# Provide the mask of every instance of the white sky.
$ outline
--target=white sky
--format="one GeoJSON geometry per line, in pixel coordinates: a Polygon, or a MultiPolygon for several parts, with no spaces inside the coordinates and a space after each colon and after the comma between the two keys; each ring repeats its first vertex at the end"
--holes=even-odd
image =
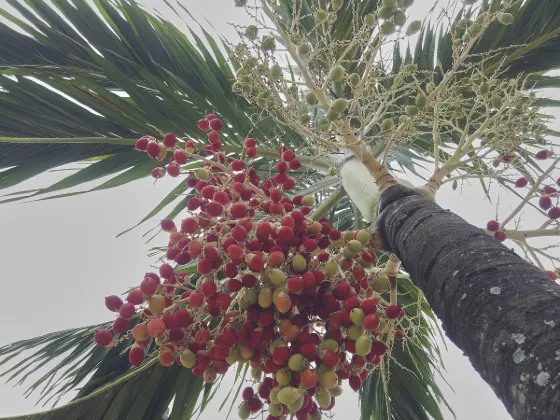
{"type": "MultiPolygon", "coordinates": [[[[111,314],[104,308],[104,296],[118,294],[141,280],[141,276],[153,261],[146,256],[149,247],[165,242],[162,235],[149,245],[144,244],[141,235],[156,223],[155,219],[120,238],[115,238],[116,234],[135,224],[159,202],[177,182],[164,180],[155,184],[148,178],[114,190],[102,191],[63,199],[42,201],[33,203],[15,203],[0,205],[0,263],[4,285],[0,323],[2,330],[0,345],[68,328],[84,326],[112,319],[111,314]]],[[[442,383],[447,400],[454,409],[458,420],[483,419],[503,420],[511,419],[488,385],[483,382],[459,349],[447,341],[449,351],[443,355],[447,370],[446,378],[455,392],[442,383]]],[[[445,187],[438,198],[442,207],[451,209],[472,223],[482,226],[495,215],[495,206],[485,201],[478,185],[473,182],[473,188],[465,188],[461,194],[445,187]]],[[[217,30],[231,40],[236,32],[226,22],[242,23],[247,20],[240,9],[233,7],[233,0],[182,0],[194,17],[207,17],[217,30]]],[[[25,399],[22,395],[25,387],[13,387],[2,382],[0,386],[0,416],[31,413],[40,409],[34,406],[35,398],[25,399]]],[[[342,397],[338,398],[334,419],[357,419],[359,415],[357,395],[347,388],[342,397]]],[[[56,172],[42,175],[3,193],[48,186],[68,173],[56,172]]],[[[222,388],[201,418],[207,419],[218,418],[217,409],[230,388],[225,380],[222,388]]],[[[165,10],[163,0],[144,0],[139,3],[165,10]]],[[[181,28],[183,24],[172,12],[165,15],[181,28]]],[[[416,18],[422,18],[426,5],[412,11],[416,18]]],[[[506,198],[501,198],[501,206],[509,207],[506,198]]],[[[0,0],[0,7],[6,7],[6,0],[0,0]]],[[[558,123],[553,126],[559,131],[558,123]]],[[[89,188],[86,184],[79,189],[89,188]]]]}

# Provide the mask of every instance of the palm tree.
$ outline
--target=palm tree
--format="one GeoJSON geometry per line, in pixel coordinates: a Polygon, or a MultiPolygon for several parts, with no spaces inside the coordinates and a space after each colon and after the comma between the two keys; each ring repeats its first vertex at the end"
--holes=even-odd
{"type": "MultiPolygon", "coordinates": [[[[4,74],[11,76],[2,80],[2,149],[0,164],[3,169],[0,187],[6,188],[52,168],[68,163],[90,159],[93,163],[50,187],[8,198],[14,200],[51,194],[109,175],[118,174],[94,189],[113,188],[146,176],[155,163],[131,148],[137,138],[144,134],[158,136],[167,131],[196,138],[200,135],[195,123],[201,113],[211,111],[236,122],[235,129],[227,127],[225,143],[233,153],[240,148],[237,133],[252,131],[268,142],[260,153],[275,155],[279,139],[306,155],[306,149],[301,135],[270,118],[256,121],[251,117],[259,111],[230,90],[240,63],[225,58],[224,51],[230,52],[228,44],[217,42],[201,28],[204,40],[192,32],[187,36],[161,17],[148,13],[133,2],[97,2],[97,14],[86,2],[58,0],[54,4],[72,25],[63,19],[44,2],[29,2],[32,12],[15,1],[9,2],[27,19],[27,23],[3,12],[25,35],[3,24],[0,60],[4,74]],[[83,110],[58,92],[89,108],[83,110]]],[[[63,355],[63,360],[29,389],[46,383],[46,395],[57,397],[85,382],[74,403],[35,418],[82,418],[93,413],[100,418],[160,418],[173,400],[170,418],[186,418],[213,397],[211,388],[184,370],[151,365],[131,370],[127,358],[119,353],[124,347],[107,352],[91,347],[91,336],[84,334],[98,326],[60,332],[4,347],[0,353],[9,358],[23,350],[35,350],[29,361],[10,370],[16,378],[54,354],[63,355]],[[62,380],[55,381],[55,374],[62,374],[62,380]],[[200,407],[195,404],[202,391],[200,407]]],[[[442,397],[433,379],[439,367],[430,321],[424,321],[418,345],[396,350],[390,381],[385,383],[380,375],[373,375],[361,391],[363,416],[383,418],[389,405],[393,418],[442,418],[437,403],[442,397]]],[[[557,67],[559,58],[551,54],[560,35],[556,24],[560,19],[560,8],[551,1],[543,7],[543,2],[527,1],[517,10],[516,23],[504,29],[492,28],[477,42],[476,51],[482,52],[509,47],[507,57],[509,68],[503,77],[512,78],[522,73],[531,73],[540,87],[558,85],[558,79],[543,76],[544,71],[557,67]]],[[[404,57],[396,50],[393,71],[397,72],[403,62],[414,61],[420,69],[436,71],[434,56],[439,59],[442,73],[450,69],[451,34],[428,27],[423,30],[413,56],[408,50],[404,57]]],[[[428,135],[405,147],[395,147],[391,151],[389,163],[411,172],[433,151],[428,135]]],[[[328,197],[336,191],[341,181],[336,177],[323,177],[327,163],[308,158],[311,168],[308,184],[300,186],[300,190],[328,197]]],[[[332,207],[341,229],[364,223],[357,207],[345,196],[332,207]]],[[[188,198],[185,185],[179,185],[142,222],[156,215],[168,205],[175,205],[168,217],[177,215],[188,198]]],[[[344,40],[352,35],[344,29],[351,27],[353,2],[349,2],[338,16],[333,37],[344,40]]],[[[412,301],[423,300],[418,312],[434,320],[430,307],[412,284],[406,281],[398,284],[412,301]]],[[[377,10],[377,1],[356,1],[359,17],[377,10]]],[[[290,11],[293,2],[286,1],[282,4],[290,11]]],[[[496,7],[501,2],[496,1],[484,7],[496,7]]],[[[502,56],[496,56],[493,62],[498,63],[502,56]]]]}

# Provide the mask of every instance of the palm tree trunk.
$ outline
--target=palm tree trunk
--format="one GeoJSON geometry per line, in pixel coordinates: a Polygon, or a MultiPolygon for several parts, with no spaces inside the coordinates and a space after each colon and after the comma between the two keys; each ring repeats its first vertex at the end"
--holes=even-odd
{"type": "Polygon", "coordinates": [[[447,335],[469,358],[475,369],[492,388],[515,419],[558,419],[560,411],[560,287],[539,270],[477,227],[471,225],[458,216],[430,201],[417,191],[398,184],[381,194],[380,215],[376,223],[376,234],[384,249],[397,255],[415,283],[425,294],[434,311],[441,320],[447,335]]]}

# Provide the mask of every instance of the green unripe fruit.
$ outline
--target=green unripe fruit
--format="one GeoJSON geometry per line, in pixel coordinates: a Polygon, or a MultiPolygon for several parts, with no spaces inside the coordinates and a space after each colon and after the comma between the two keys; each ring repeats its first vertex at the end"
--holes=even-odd
{"type": "Polygon", "coordinates": [[[469,33],[465,33],[461,39],[466,43],[470,42],[472,38],[470,34],[469,33]]]}
{"type": "Polygon", "coordinates": [[[196,363],[196,358],[195,354],[191,351],[187,349],[181,353],[180,357],[180,361],[182,365],[186,368],[193,368],[196,363]]]}
{"type": "Polygon", "coordinates": [[[315,17],[317,21],[321,22],[325,22],[328,18],[328,12],[322,9],[320,9],[315,13],[315,17]]]}
{"type": "Polygon", "coordinates": [[[369,27],[372,28],[375,26],[376,22],[375,16],[371,13],[370,13],[366,15],[364,19],[365,24],[369,27]]]}
{"type": "Polygon", "coordinates": [[[347,336],[352,340],[356,340],[361,336],[363,335],[364,331],[363,327],[353,324],[348,327],[347,332],[347,336]]]}
{"type": "Polygon", "coordinates": [[[381,293],[385,292],[389,289],[390,285],[389,279],[388,279],[387,275],[383,274],[380,274],[374,278],[371,284],[372,289],[377,293],[381,293]]]}
{"type": "Polygon", "coordinates": [[[238,415],[241,420],[245,420],[249,418],[250,414],[250,411],[245,401],[239,406],[238,411],[238,415]]]}
{"type": "Polygon", "coordinates": [[[356,73],[354,73],[349,76],[349,82],[351,86],[356,87],[357,87],[360,81],[360,75],[356,73]]]}
{"type": "Polygon", "coordinates": [[[338,343],[335,340],[331,339],[325,339],[319,344],[318,348],[321,349],[328,350],[328,349],[332,350],[336,352],[338,351],[339,347],[338,343]]]}
{"type": "Polygon", "coordinates": [[[276,47],[275,39],[273,37],[269,36],[265,36],[262,41],[261,46],[261,48],[265,51],[273,51],[276,47]]]}
{"type": "Polygon", "coordinates": [[[307,42],[303,42],[298,45],[298,54],[301,55],[308,55],[311,50],[311,44],[307,42]]]}
{"type": "Polygon", "coordinates": [[[322,420],[322,412],[319,410],[317,410],[317,411],[310,415],[309,419],[312,420],[322,420]]]}
{"type": "Polygon", "coordinates": [[[489,84],[487,82],[483,82],[480,86],[479,89],[479,93],[483,95],[485,95],[489,92],[490,88],[489,84]]]}
{"type": "Polygon", "coordinates": [[[252,93],[252,86],[250,85],[244,84],[243,87],[243,92],[248,95],[252,93]]]}
{"type": "Polygon", "coordinates": [[[303,394],[300,394],[299,398],[296,399],[293,403],[288,405],[288,410],[292,413],[294,413],[298,411],[303,407],[304,399],[303,394]]]}
{"type": "Polygon", "coordinates": [[[388,118],[389,119],[384,119],[382,122],[381,127],[383,131],[389,131],[394,128],[394,122],[392,119],[388,118]]]}
{"type": "Polygon", "coordinates": [[[361,242],[355,239],[353,239],[349,241],[347,245],[348,249],[355,255],[361,252],[363,248],[363,246],[361,242]]]}
{"type": "Polygon", "coordinates": [[[492,107],[498,109],[502,108],[503,104],[502,99],[498,96],[496,95],[492,97],[491,101],[492,107]]]}
{"type": "Polygon", "coordinates": [[[457,21],[456,26],[458,29],[465,30],[467,27],[467,20],[465,19],[459,19],[461,20],[457,21]]]}
{"type": "Polygon", "coordinates": [[[411,7],[413,5],[414,1],[415,0],[402,0],[401,3],[401,7],[405,9],[411,7]]]}
{"type": "Polygon", "coordinates": [[[356,240],[357,240],[363,245],[365,245],[369,243],[371,239],[371,235],[367,230],[363,230],[358,231],[356,235],[356,240]]]}
{"type": "Polygon", "coordinates": [[[243,296],[243,300],[249,305],[257,302],[258,297],[258,293],[255,289],[247,288],[245,288],[243,296]]]}
{"type": "Polygon", "coordinates": [[[499,13],[497,18],[499,22],[505,25],[509,25],[513,23],[514,21],[515,20],[513,15],[509,13],[499,13]]]}
{"type": "Polygon", "coordinates": [[[388,36],[389,35],[393,34],[396,30],[395,24],[394,23],[390,21],[386,21],[381,25],[380,30],[381,34],[388,36]]]}
{"type": "Polygon", "coordinates": [[[257,59],[253,57],[248,57],[243,63],[243,67],[249,69],[254,68],[257,64],[257,59]]]}
{"type": "Polygon", "coordinates": [[[277,404],[271,403],[268,410],[271,416],[280,417],[283,412],[283,408],[281,404],[277,404]]]}
{"type": "Polygon", "coordinates": [[[309,123],[311,118],[308,114],[304,114],[299,116],[299,120],[301,124],[305,125],[309,123]]]}
{"type": "Polygon", "coordinates": [[[337,113],[341,113],[347,109],[349,101],[343,98],[339,98],[335,100],[330,104],[330,110],[337,113]]]}
{"type": "Polygon", "coordinates": [[[299,390],[297,388],[291,387],[286,387],[282,389],[281,389],[279,393],[278,394],[278,398],[279,402],[285,405],[289,405],[291,404],[299,398],[301,394],[299,390]]]}
{"type": "Polygon", "coordinates": [[[275,106],[276,104],[276,100],[273,96],[269,96],[266,100],[266,104],[265,105],[270,108],[275,106]]]}
{"type": "Polygon", "coordinates": [[[266,100],[268,96],[268,94],[266,93],[260,93],[259,95],[258,93],[256,100],[258,105],[263,106],[266,104],[266,100]]]}
{"type": "Polygon", "coordinates": [[[365,356],[371,351],[372,343],[371,339],[369,335],[361,335],[356,341],[356,354],[363,357],[365,356]]]}
{"type": "Polygon", "coordinates": [[[329,124],[329,122],[327,118],[325,117],[321,117],[317,122],[317,127],[320,128],[327,128],[329,124]]]}
{"type": "Polygon", "coordinates": [[[347,242],[348,242],[354,239],[354,235],[353,231],[351,231],[347,230],[349,231],[344,231],[343,236],[344,241],[347,242]]]}
{"type": "Polygon", "coordinates": [[[344,67],[340,65],[336,65],[330,69],[329,74],[329,79],[330,79],[335,82],[340,82],[343,80],[345,71],[344,67]]]}
{"type": "Polygon", "coordinates": [[[325,372],[334,372],[336,371],[336,367],[334,366],[329,366],[323,363],[321,363],[317,369],[317,373],[320,375],[325,372]]]}
{"type": "Polygon", "coordinates": [[[268,276],[269,278],[272,283],[277,286],[280,286],[286,283],[286,276],[284,272],[281,269],[277,268],[273,268],[269,271],[268,276]]]}
{"type": "Polygon", "coordinates": [[[410,117],[409,117],[406,115],[401,115],[398,120],[399,124],[401,124],[407,121],[410,117]]]}
{"type": "Polygon", "coordinates": [[[289,95],[295,98],[299,97],[298,96],[298,87],[294,85],[293,85],[289,87],[288,86],[287,92],[289,95]]]}
{"type": "Polygon", "coordinates": [[[332,0],[331,3],[332,8],[334,11],[338,11],[342,6],[344,2],[344,0],[332,0]]]}
{"type": "Polygon", "coordinates": [[[196,178],[199,180],[203,181],[207,181],[210,177],[210,173],[207,169],[203,168],[197,168],[194,173],[196,178]]]}
{"type": "Polygon", "coordinates": [[[365,317],[365,315],[364,311],[360,308],[354,308],[350,313],[350,318],[353,323],[358,326],[363,326],[363,321],[365,317]]]}
{"type": "Polygon", "coordinates": [[[275,64],[270,68],[270,72],[269,72],[272,79],[277,80],[281,78],[283,73],[282,70],[281,66],[279,64],[275,64]]]}
{"type": "Polygon", "coordinates": [[[356,254],[352,252],[346,247],[342,249],[342,254],[345,259],[349,260],[353,259],[353,258],[356,254]]]}
{"type": "Polygon", "coordinates": [[[232,85],[232,92],[237,93],[238,93],[242,92],[243,88],[243,87],[242,83],[238,82],[234,82],[232,85]]]}
{"type": "Polygon", "coordinates": [[[250,40],[254,40],[257,38],[258,34],[258,30],[257,26],[253,25],[250,25],[246,27],[245,32],[245,36],[250,40]]]}
{"type": "Polygon", "coordinates": [[[418,108],[415,106],[406,106],[405,111],[407,116],[411,117],[418,114],[418,108]]]}
{"type": "Polygon", "coordinates": [[[275,378],[279,385],[284,386],[288,385],[290,383],[291,379],[291,371],[288,369],[281,369],[276,372],[275,378]]]}
{"type": "Polygon", "coordinates": [[[257,368],[252,368],[251,371],[251,376],[255,382],[261,382],[263,373],[261,369],[257,368]]]}
{"type": "Polygon", "coordinates": [[[334,387],[338,384],[338,378],[335,372],[325,372],[320,375],[319,379],[320,385],[327,389],[330,389],[334,387]]]}
{"type": "Polygon", "coordinates": [[[416,107],[420,108],[424,108],[427,104],[428,100],[425,94],[421,93],[419,94],[418,94],[415,100],[416,107]]]}
{"type": "Polygon", "coordinates": [[[306,95],[305,100],[308,105],[313,105],[317,104],[318,100],[316,95],[315,92],[311,91],[309,91],[306,95]]]}
{"type": "Polygon", "coordinates": [[[333,397],[337,397],[341,396],[343,392],[343,388],[339,385],[336,385],[336,386],[329,390],[331,394],[333,397]]]}
{"type": "Polygon", "coordinates": [[[296,254],[293,259],[292,263],[294,270],[298,272],[302,272],[306,270],[307,264],[306,259],[301,255],[300,254],[296,254]]]}
{"type": "Polygon", "coordinates": [[[412,35],[418,32],[422,27],[422,22],[418,20],[414,21],[412,21],[409,25],[406,31],[406,35],[412,35]]]}
{"type": "Polygon", "coordinates": [[[398,26],[403,26],[406,22],[406,18],[407,20],[406,14],[401,10],[397,10],[397,12],[395,12],[393,19],[394,23],[398,26]]]}
{"type": "Polygon", "coordinates": [[[383,6],[378,11],[378,17],[385,20],[391,18],[395,12],[395,9],[391,7],[383,6]]]}
{"type": "Polygon", "coordinates": [[[329,391],[324,388],[320,388],[316,391],[315,395],[315,399],[320,408],[321,408],[325,409],[329,407],[331,403],[331,395],[329,391]]]}
{"type": "Polygon", "coordinates": [[[288,362],[288,366],[290,370],[297,372],[301,372],[306,369],[307,361],[301,354],[295,354],[290,357],[288,362]]]}
{"type": "Polygon", "coordinates": [[[330,122],[335,121],[340,118],[340,113],[338,113],[331,109],[330,108],[327,112],[326,117],[330,122]]]}
{"type": "Polygon", "coordinates": [[[336,169],[332,167],[330,169],[329,167],[329,172],[328,172],[330,176],[332,176],[336,175],[336,169]]]}
{"type": "Polygon", "coordinates": [[[272,389],[269,395],[269,399],[272,405],[273,404],[280,405],[280,403],[278,399],[278,394],[282,388],[279,387],[281,386],[277,386],[272,389]]]}
{"type": "Polygon", "coordinates": [[[239,68],[236,72],[236,76],[238,79],[242,77],[240,76],[243,76],[246,70],[244,67],[239,68]]]}
{"type": "Polygon", "coordinates": [[[315,204],[315,197],[312,195],[305,195],[302,199],[302,205],[305,206],[309,207],[315,204]]]}
{"type": "Polygon", "coordinates": [[[328,260],[325,264],[325,273],[326,273],[328,277],[332,277],[339,273],[339,271],[340,267],[339,267],[338,263],[332,260],[328,260]]]}
{"type": "Polygon", "coordinates": [[[415,64],[408,64],[403,67],[403,70],[408,73],[414,73],[418,71],[418,66],[415,64]]]}

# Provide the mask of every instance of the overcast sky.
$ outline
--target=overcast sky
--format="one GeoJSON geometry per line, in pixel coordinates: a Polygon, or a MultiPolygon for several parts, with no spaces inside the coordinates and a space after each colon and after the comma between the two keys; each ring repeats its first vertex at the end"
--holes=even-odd
{"type": "MultiPolygon", "coordinates": [[[[149,247],[166,242],[162,235],[149,245],[143,244],[142,234],[156,223],[155,219],[117,239],[116,234],[135,224],[174,187],[175,181],[162,180],[155,184],[149,178],[116,189],[62,199],[27,203],[0,204],[0,261],[4,286],[0,319],[1,330],[0,345],[68,328],[84,326],[113,319],[104,306],[104,296],[117,294],[140,281],[142,275],[153,262],[147,255],[149,247]]],[[[454,409],[459,420],[482,419],[504,420],[511,419],[489,387],[479,377],[461,351],[447,341],[449,351],[442,354],[447,368],[446,377],[454,392],[442,382],[446,398],[454,409]]],[[[445,187],[437,199],[443,207],[452,209],[470,222],[482,226],[495,215],[495,205],[483,200],[483,195],[476,182],[473,187],[454,192],[445,187]]],[[[206,17],[220,33],[231,39],[236,35],[227,22],[247,22],[242,10],[233,6],[233,0],[183,0],[183,3],[202,24],[206,17]]],[[[22,393],[26,388],[0,384],[0,416],[24,414],[39,410],[34,406],[35,398],[24,399],[22,393]]],[[[359,417],[357,394],[348,389],[337,402],[334,419],[354,419],[359,417]]],[[[48,186],[69,172],[52,172],[40,176],[13,189],[0,192],[5,193],[48,186]]],[[[217,418],[217,410],[229,387],[226,382],[202,418],[217,418]]],[[[143,0],[143,4],[157,8],[162,14],[166,9],[163,0],[143,0]]],[[[422,9],[433,2],[423,1],[424,7],[416,7],[412,13],[417,17],[423,17],[422,9]]],[[[184,25],[173,13],[164,12],[178,26],[184,25]]],[[[507,197],[501,197],[501,206],[509,207],[507,197]]],[[[6,7],[6,0],[0,0],[0,7],[6,7]]],[[[554,123],[554,129],[560,130],[559,124],[554,123]]],[[[84,185],[79,188],[86,190],[90,186],[84,185]]]]}

